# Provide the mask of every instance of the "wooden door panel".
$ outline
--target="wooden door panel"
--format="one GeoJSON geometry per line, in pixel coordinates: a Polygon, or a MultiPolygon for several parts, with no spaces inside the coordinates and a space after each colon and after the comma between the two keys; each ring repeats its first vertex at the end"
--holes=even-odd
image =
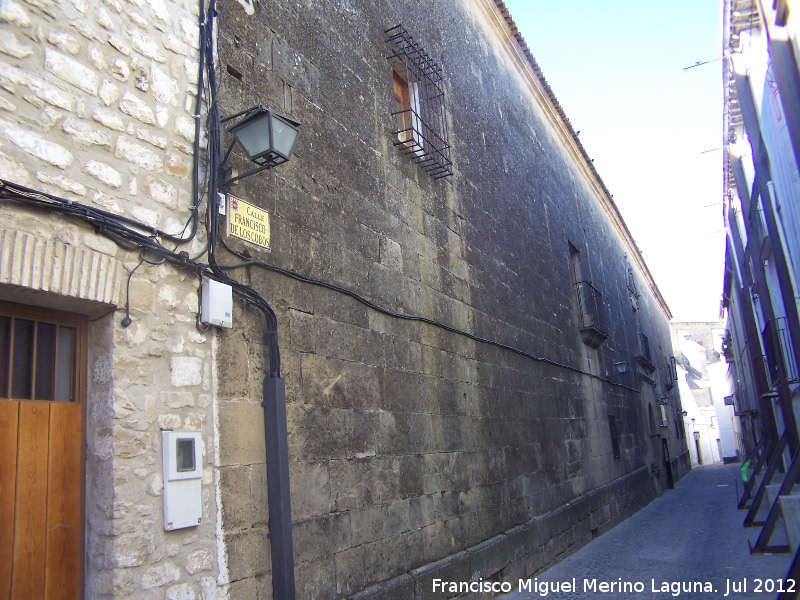
{"type": "Polygon", "coordinates": [[[17,447],[19,402],[0,400],[0,598],[9,598],[11,588],[12,556],[15,518],[14,520],[15,506],[17,447]]]}
{"type": "Polygon", "coordinates": [[[84,404],[86,396],[86,376],[87,320],[84,316],[0,301],[0,600],[78,600],[83,597],[84,537],[84,404]],[[14,385],[18,379],[25,385],[14,385]]]}
{"type": "Polygon", "coordinates": [[[44,588],[47,499],[47,475],[50,402],[20,402],[17,465],[16,509],[13,552],[13,569],[12,600],[38,600],[44,597],[44,588]]]}
{"type": "Polygon", "coordinates": [[[45,596],[46,600],[71,600],[80,596],[82,554],[82,497],[79,484],[82,480],[82,437],[81,432],[82,408],[79,404],[55,403],[50,405],[49,450],[46,551],[45,596]]]}

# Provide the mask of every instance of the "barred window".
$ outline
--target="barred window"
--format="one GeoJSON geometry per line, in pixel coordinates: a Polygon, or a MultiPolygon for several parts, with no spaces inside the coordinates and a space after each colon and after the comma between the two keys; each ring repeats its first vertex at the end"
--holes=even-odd
{"type": "Polygon", "coordinates": [[[614,415],[608,415],[609,426],[610,430],[610,434],[612,446],[612,453],[614,458],[620,458],[621,455],[617,427],[617,423],[616,419],[614,415]]]}
{"type": "Polygon", "coordinates": [[[387,40],[392,52],[389,58],[393,72],[394,106],[392,114],[396,119],[395,144],[434,179],[452,177],[452,167],[441,69],[418,44],[401,24],[386,30],[387,40]]]}

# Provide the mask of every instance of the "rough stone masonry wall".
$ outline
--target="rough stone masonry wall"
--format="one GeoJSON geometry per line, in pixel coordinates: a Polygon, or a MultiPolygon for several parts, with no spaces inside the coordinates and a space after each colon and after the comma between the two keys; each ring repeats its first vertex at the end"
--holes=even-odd
{"type": "MultiPolygon", "coordinates": [[[[221,109],[228,115],[260,102],[302,121],[302,132],[292,160],[262,176],[242,180],[234,194],[271,212],[272,251],[237,245],[252,257],[348,288],[388,308],[434,319],[601,376],[615,372],[613,362],[624,358],[632,368],[622,382],[637,388],[634,361],[639,346],[626,284],[628,246],[509,57],[491,19],[499,15],[492,2],[460,0],[429,2],[310,3],[263,0],[248,7],[229,1],[220,19],[221,109]],[[392,76],[383,30],[401,22],[444,69],[455,173],[451,183],[433,181],[393,147],[392,76]],[[581,343],[568,243],[580,249],[586,276],[603,293],[609,338],[598,351],[581,343]]],[[[381,315],[343,295],[252,267],[235,273],[259,290],[277,311],[287,401],[296,573],[299,598],[343,599],[390,580],[395,583],[366,593],[407,599],[407,579],[446,564],[465,577],[534,573],[650,500],[657,489],[650,471],[647,408],[639,394],[437,329],[381,315]],[[616,416],[621,457],[612,456],[608,414],[616,416]]],[[[231,597],[245,599],[271,593],[260,382],[264,375],[260,317],[244,313],[221,339],[218,363],[219,383],[221,511],[231,597]]],[[[669,340],[666,314],[638,270],[641,322],[653,340],[669,340]]]]}
{"type": "MultiPolygon", "coordinates": [[[[0,5],[0,177],[8,180],[135,219],[170,232],[180,232],[189,216],[198,54],[198,6],[193,0],[166,1],[162,0],[4,0],[0,5]]],[[[89,313],[98,320],[91,322],[87,418],[86,509],[86,598],[186,599],[215,597],[218,560],[215,541],[216,503],[213,482],[212,335],[196,331],[197,281],[167,265],[141,265],[130,280],[130,328],[119,325],[123,313],[104,314],[126,302],[125,285],[110,304],[79,302],[69,295],[21,295],[16,287],[4,287],[4,299],[57,304],[62,309],[89,313]],[[161,430],[165,429],[199,430],[204,433],[203,525],[165,534],[162,519],[161,430]]],[[[140,259],[86,226],[53,214],[3,202],[0,206],[1,225],[31,240],[45,240],[110,257],[109,270],[123,266],[122,284],[140,259]]],[[[184,249],[196,255],[203,246],[201,235],[184,249]]]]}

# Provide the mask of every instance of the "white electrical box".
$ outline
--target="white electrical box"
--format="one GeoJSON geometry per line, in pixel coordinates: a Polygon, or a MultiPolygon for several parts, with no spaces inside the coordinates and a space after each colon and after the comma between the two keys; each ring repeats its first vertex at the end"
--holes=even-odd
{"type": "Polygon", "coordinates": [[[229,285],[210,279],[203,279],[201,286],[201,322],[208,324],[229,328],[232,328],[232,289],[229,285]]]}
{"type": "Polygon", "coordinates": [[[163,491],[164,513],[164,529],[168,531],[199,525],[202,520],[201,478],[202,474],[202,441],[201,432],[189,431],[162,431],[162,464],[164,487],[163,491]]]}

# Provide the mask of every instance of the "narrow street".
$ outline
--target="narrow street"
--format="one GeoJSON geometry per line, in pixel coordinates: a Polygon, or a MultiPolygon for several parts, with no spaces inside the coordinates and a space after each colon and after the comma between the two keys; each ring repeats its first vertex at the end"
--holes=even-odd
{"type": "Polygon", "coordinates": [[[746,512],[737,510],[735,479],[741,465],[702,465],[676,484],[676,489],[669,491],[636,514],[549,570],[533,579],[528,587],[503,596],[504,600],[524,600],[536,598],[584,598],[601,597],[643,599],[713,599],[726,597],[738,600],[776,598],[780,578],[785,578],[792,558],[791,554],[769,555],[749,555],[748,540],[755,543],[760,527],[745,529],[742,525],[746,512]],[[636,585],[636,591],[619,591],[621,584],[636,585]],[[614,587],[601,592],[602,582],[614,587]],[[552,589],[573,585],[576,589],[552,589]],[[686,584],[696,589],[683,591],[686,584]]]}

